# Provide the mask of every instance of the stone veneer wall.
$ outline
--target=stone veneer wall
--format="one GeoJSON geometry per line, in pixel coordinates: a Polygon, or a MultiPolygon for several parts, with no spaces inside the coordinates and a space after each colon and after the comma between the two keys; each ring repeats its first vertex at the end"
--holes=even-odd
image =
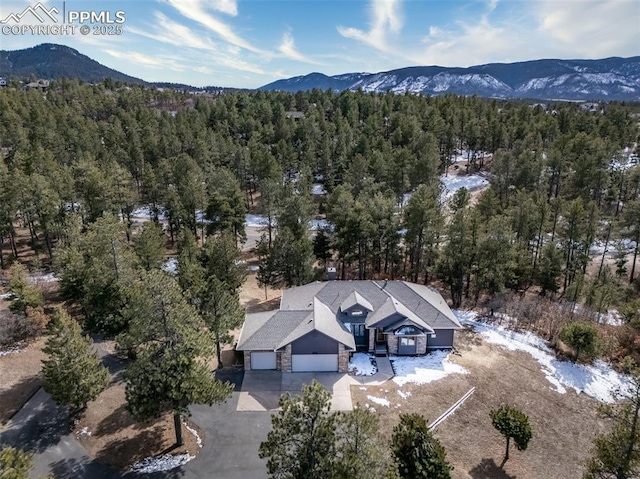
{"type": "Polygon", "coordinates": [[[375,327],[374,329],[369,329],[369,352],[374,352],[375,350],[376,331],[375,327]]]}
{"type": "Polygon", "coordinates": [[[398,350],[398,337],[394,334],[387,334],[386,337],[387,341],[388,353],[391,354],[397,354],[398,350]]]}
{"type": "Polygon", "coordinates": [[[288,344],[283,352],[280,353],[281,361],[281,372],[292,372],[292,348],[291,344],[288,344]]]}
{"type": "Polygon", "coordinates": [[[244,367],[245,371],[250,371],[251,369],[251,352],[249,351],[245,351],[243,352],[244,358],[244,367]]]}
{"type": "Polygon", "coordinates": [[[281,371],[282,371],[282,352],[276,352],[276,370],[281,371]]]}
{"type": "Polygon", "coordinates": [[[338,373],[348,373],[350,356],[350,352],[344,348],[346,347],[342,343],[338,343],[338,373]]]}
{"type": "Polygon", "coordinates": [[[427,335],[421,335],[416,337],[416,354],[421,355],[427,354],[426,353],[427,339],[427,335]]]}

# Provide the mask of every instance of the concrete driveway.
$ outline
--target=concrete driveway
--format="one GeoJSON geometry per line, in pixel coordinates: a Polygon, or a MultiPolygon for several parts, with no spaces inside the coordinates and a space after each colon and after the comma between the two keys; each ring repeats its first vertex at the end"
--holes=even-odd
{"type": "Polygon", "coordinates": [[[310,384],[314,379],[321,383],[332,394],[331,401],[331,411],[349,411],[353,408],[350,388],[351,384],[358,384],[349,374],[322,372],[286,373],[275,371],[246,371],[240,390],[237,410],[246,412],[269,411],[274,411],[278,409],[278,402],[281,395],[287,393],[294,395],[300,395],[303,384],[310,384]]]}

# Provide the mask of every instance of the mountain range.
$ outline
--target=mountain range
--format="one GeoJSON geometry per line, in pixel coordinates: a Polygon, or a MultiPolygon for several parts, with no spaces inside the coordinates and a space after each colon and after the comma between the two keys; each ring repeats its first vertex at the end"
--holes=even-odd
{"type": "MultiPolygon", "coordinates": [[[[597,60],[569,60],[549,59],[512,63],[495,63],[464,68],[435,66],[416,66],[376,73],[349,73],[331,76],[317,72],[276,81],[260,88],[264,90],[277,90],[293,92],[315,89],[342,91],[387,92],[435,95],[452,94],[500,98],[640,101],[640,56],[628,58],[615,57],[597,60]]],[[[0,77],[17,77],[23,79],[33,76],[44,79],[75,78],[92,83],[108,78],[118,81],[179,89],[198,90],[233,90],[229,88],[211,87],[198,88],[183,84],[151,83],[125,74],[105,66],[72,48],[62,45],[48,43],[21,50],[0,50],[0,77]]]]}
{"type": "Polygon", "coordinates": [[[169,88],[193,91],[234,90],[215,86],[199,88],[188,85],[164,82],[148,82],[139,78],[130,76],[101,64],[89,57],[70,47],[63,45],[46,43],[29,48],[18,50],[0,50],[0,76],[9,79],[13,77],[24,79],[34,76],[41,79],[76,78],[86,82],[93,83],[100,82],[106,78],[122,82],[155,86],[159,88],[169,88]]]}
{"type": "Polygon", "coordinates": [[[303,91],[315,88],[339,91],[387,92],[435,95],[452,94],[500,98],[554,99],[573,100],[603,100],[640,101],[640,56],[628,58],[615,57],[597,60],[569,60],[549,59],[512,63],[497,63],[461,68],[434,66],[416,66],[376,73],[351,73],[329,76],[317,72],[302,76],[279,80],[260,88],[264,90],[303,91]]]}

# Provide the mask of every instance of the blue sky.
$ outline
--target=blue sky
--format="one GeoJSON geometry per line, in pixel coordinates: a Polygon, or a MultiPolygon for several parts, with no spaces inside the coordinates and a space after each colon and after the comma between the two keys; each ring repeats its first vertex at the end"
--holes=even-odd
{"type": "MultiPolygon", "coordinates": [[[[125,2],[114,0],[66,0],[66,10],[126,11],[122,36],[69,35],[60,36],[24,35],[0,35],[0,49],[14,50],[46,42],[68,45],[110,67],[145,80],[179,82],[198,86],[213,85],[254,88],[278,79],[318,71],[328,74],[383,71],[411,65],[467,66],[492,62],[509,62],[545,58],[593,58],[640,55],[640,2],[636,0],[528,0],[450,1],[406,0],[133,0],[125,2]]],[[[1,0],[0,20],[38,1],[1,0]]],[[[62,9],[62,0],[46,0],[44,6],[62,9]]]]}

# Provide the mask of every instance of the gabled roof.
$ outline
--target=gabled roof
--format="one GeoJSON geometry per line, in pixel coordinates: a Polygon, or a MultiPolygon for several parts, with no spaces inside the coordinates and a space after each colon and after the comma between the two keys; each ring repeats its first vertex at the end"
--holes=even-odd
{"type": "Polygon", "coordinates": [[[247,315],[237,346],[237,350],[277,350],[313,331],[317,331],[343,344],[349,348],[355,349],[354,337],[342,322],[346,317],[342,311],[358,305],[370,311],[364,323],[368,328],[380,327],[387,331],[392,331],[404,325],[412,324],[424,331],[431,332],[440,329],[462,329],[460,324],[440,294],[432,288],[402,281],[329,281],[312,283],[284,291],[278,311],[251,314],[247,315]]]}
{"type": "Polygon", "coordinates": [[[318,331],[350,348],[355,350],[355,341],[353,336],[336,318],[329,308],[316,298],[314,298],[314,307],[313,314],[310,315],[303,321],[288,335],[278,345],[277,349],[283,348],[287,345],[313,331],[318,331]]]}
{"type": "Polygon", "coordinates": [[[381,307],[368,317],[365,323],[368,328],[373,328],[389,319],[388,323],[383,325],[387,330],[389,326],[405,324],[407,320],[424,330],[429,332],[433,332],[433,328],[421,318],[397,300],[393,296],[389,295],[386,302],[381,307]]]}
{"type": "Polygon", "coordinates": [[[375,310],[374,309],[370,302],[366,300],[363,296],[358,293],[358,291],[354,291],[340,304],[340,310],[345,311],[349,309],[354,306],[358,305],[366,309],[371,312],[375,310]]]}

